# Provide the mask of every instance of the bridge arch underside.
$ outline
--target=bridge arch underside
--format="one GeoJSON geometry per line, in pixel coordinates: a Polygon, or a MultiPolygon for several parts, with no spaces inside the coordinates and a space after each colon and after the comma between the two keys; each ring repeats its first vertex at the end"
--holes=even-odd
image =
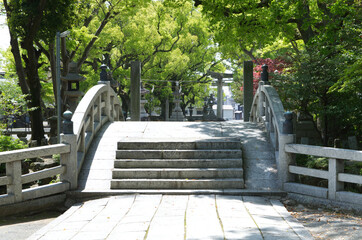
{"type": "Polygon", "coordinates": [[[102,195],[113,195],[127,193],[142,192],[149,193],[156,191],[159,193],[195,193],[223,193],[230,194],[249,191],[253,192],[262,191],[280,194],[279,182],[277,175],[277,168],[273,150],[261,125],[256,123],[243,122],[239,121],[228,121],[224,122],[115,122],[106,124],[94,139],[89,149],[79,175],[79,186],[77,190],[70,193],[76,195],[81,194],[77,197],[92,197],[98,194],[102,195]],[[241,176],[243,183],[241,189],[232,189],[228,192],[224,189],[219,190],[211,189],[200,189],[194,190],[188,189],[139,189],[135,188],[129,189],[115,189],[111,187],[112,177],[112,172],[115,168],[117,144],[119,145],[123,142],[139,142],[139,146],[147,142],[154,142],[156,146],[161,142],[174,142],[211,141],[230,141],[230,139],[236,140],[240,143],[238,147],[241,151],[242,160],[241,165],[241,176]]]}

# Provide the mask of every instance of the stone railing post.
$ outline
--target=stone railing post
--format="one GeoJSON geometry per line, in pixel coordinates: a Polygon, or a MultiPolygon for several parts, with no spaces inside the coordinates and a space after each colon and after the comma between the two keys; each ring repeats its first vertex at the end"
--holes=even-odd
{"type": "Polygon", "coordinates": [[[285,146],[286,144],[290,144],[295,142],[295,136],[293,133],[292,117],[293,117],[292,113],[287,112],[284,115],[286,119],[283,125],[282,133],[280,134],[278,140],[279,144],[279,149],[278,164],[277,162],[278,168],[278,173],[282,186],[283,189],[284,187],[284,183],[292,181],[294,181],[294,175],[290,173],[289,172],[289,165],[294,164],[294,159],[292,154],[290,153],[285,152],[285,146]]]}
{"type": "Polygon", "coordinates": [[[108,77],[107,69],[108,67],[104,64],[101,65],[100,81],[98,81],[98,84],[103,84],[107,85],[108,90],[105,97],[105,108],[104,112],[108,117],[110,122],[112,122],[114,121],[113,112],[113,102],[111,99],[111,90],[112,90],[111,86],[111,82],[109,78],[108,77]]]}
{"type": "Polygon", "coordinates": [[[61,134],[61,143],[70,145],[70,152],[61,155],[61,165],[66,166],[66,172],[60,176],[61,181],[65,181],[70,183],[70,190],[76,189],[78,185],[78,180],[77,157],[77,136],[73,132],[73,123],[71,120],[72,114],[70,111],[66,111],[63,115],[65,119],[63,123],[63,134],[61,134]]]}
{"type": "Polygon", "coordinates": [[[344,188],[344,183],[338,181],[338,174],[344,172],[344,160],[336,159],[329,159],[329,167],[328,190],[328,198],[332,200],[335,200],[336,198],[336,192],[338,191],[342,191],[344,188]]]}
{"type": "Polygon", "coordinates": [[[260,80],[264,82],[264,85],[270,85],[269,78],[268,69],[268,65],[264,64],[262,67],[262,71],[260,80]]]}
{"type": "Polygon", "coordinates": [[[264,82],[260,80],[258,89],[259,93],[258,104],[258,110],[257,108],[259,123],[261,120],[261,118],[265,116],[265,110],[264,105],[265,99],[265,95],[262,90],[263,86],[264,86],[264,82]]]}
{"type": "Polygon", "coordinates": [[[22,174],[21,165],[21,161],[19,160],[20,161],[15,161],[6,163],[6,175],[11,178],[10,182],[11,183],[7,185],[7,194],[13,196],[13,203],[20,202],[22,201],[22,187],[21,178],[22,174]]]}

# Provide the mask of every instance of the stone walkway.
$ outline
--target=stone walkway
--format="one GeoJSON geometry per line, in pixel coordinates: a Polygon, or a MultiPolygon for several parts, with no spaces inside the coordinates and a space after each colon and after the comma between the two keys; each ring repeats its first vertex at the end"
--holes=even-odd
{"type": "Polygon", "coordinates": [[[313,239],[309,232],[288,213],[280,201],[261,197],[206,195],[124,195],[88,201],[74,205],[67,212],[31,236],[28,240],[54,240],[59,239],[64,240],[68,239],[77,240],[113,239],[132,240],[140,239],[155,240],[179,240],[187,239],[191,240],[224,239],[248,239],[252,240],[263,239],[313,239]]]}
{"type": "Polygon", "coordinates": [[[110,183],[116,147],[117,140],[138,139],[164,139],[177,141],[184,139],[204,139],[216,137],[239,137],[242,143],[244,167],[247,171],[245,175],[246,191],[279,191],[275,160],[263,130],[255,124],[237,121],[209,123],[185,122],[117,122],[104,126],[99,135],[95,138],[87,155],[81,172],[79,176],[79,189],[73,192],[73,197],[81,196],[104,198],[84,202],[73,205],[68,211],[46,226],[32,235],[29,239],[56,240],[75,239],[120,239],[124,240],[131,239],[169,240],[186,239],[194,240],[221,239],[313,239],[309,232],[290,215],[279,200],[261,197],[217,195],[220,192],[202,192],[210,195],[199,195],[186,192],[172,192],[179,195],[145,194],[137,194],[137,191],[115,193],[110,187],[110,183]]]}

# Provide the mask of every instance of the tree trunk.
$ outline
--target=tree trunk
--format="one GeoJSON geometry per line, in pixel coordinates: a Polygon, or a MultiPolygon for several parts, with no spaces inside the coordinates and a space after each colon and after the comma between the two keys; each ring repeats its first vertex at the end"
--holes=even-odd
{"type": "Polygon", "coordinates": [[[43,121],[41,101],[41,86],[37,68],[38,62],[38,56],[33,46],[32,41],[29,41],[24,44],[26,48],[28,54],[28,58],[26,64],[26,70],[28,83],[30,91],[30,100],[32,100],[28,104],[30,108],[34,108],[36,109],[30,112],[31,124],[32,140],[36,140],[39,147],[45,139],[45,134],[43,125],[43,121]]]}

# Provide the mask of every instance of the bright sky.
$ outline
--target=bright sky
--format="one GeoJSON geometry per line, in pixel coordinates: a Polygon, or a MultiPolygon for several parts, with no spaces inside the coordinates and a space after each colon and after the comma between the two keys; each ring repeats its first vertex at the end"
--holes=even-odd
{"type": "Polygon", "coordinates": [[[10,38],[8,30],[7,25],[5,25],[5,20],[6,20],[5,16],[0,15],[0,46],[1,50],[5,50],[10,44],[10,38]]]}
{"type": "MultiPolygon", "coordinates": [[[[9,47],[10,43],[10,38],[8,30],[7,25],[5,25],[6,18],[5,17],[5,16],[0,15],[0,50],[5,50],[9,47]]],[[[2,56],[0,53],[0,72],[1,70],[1,64],[2,56]]]]}

